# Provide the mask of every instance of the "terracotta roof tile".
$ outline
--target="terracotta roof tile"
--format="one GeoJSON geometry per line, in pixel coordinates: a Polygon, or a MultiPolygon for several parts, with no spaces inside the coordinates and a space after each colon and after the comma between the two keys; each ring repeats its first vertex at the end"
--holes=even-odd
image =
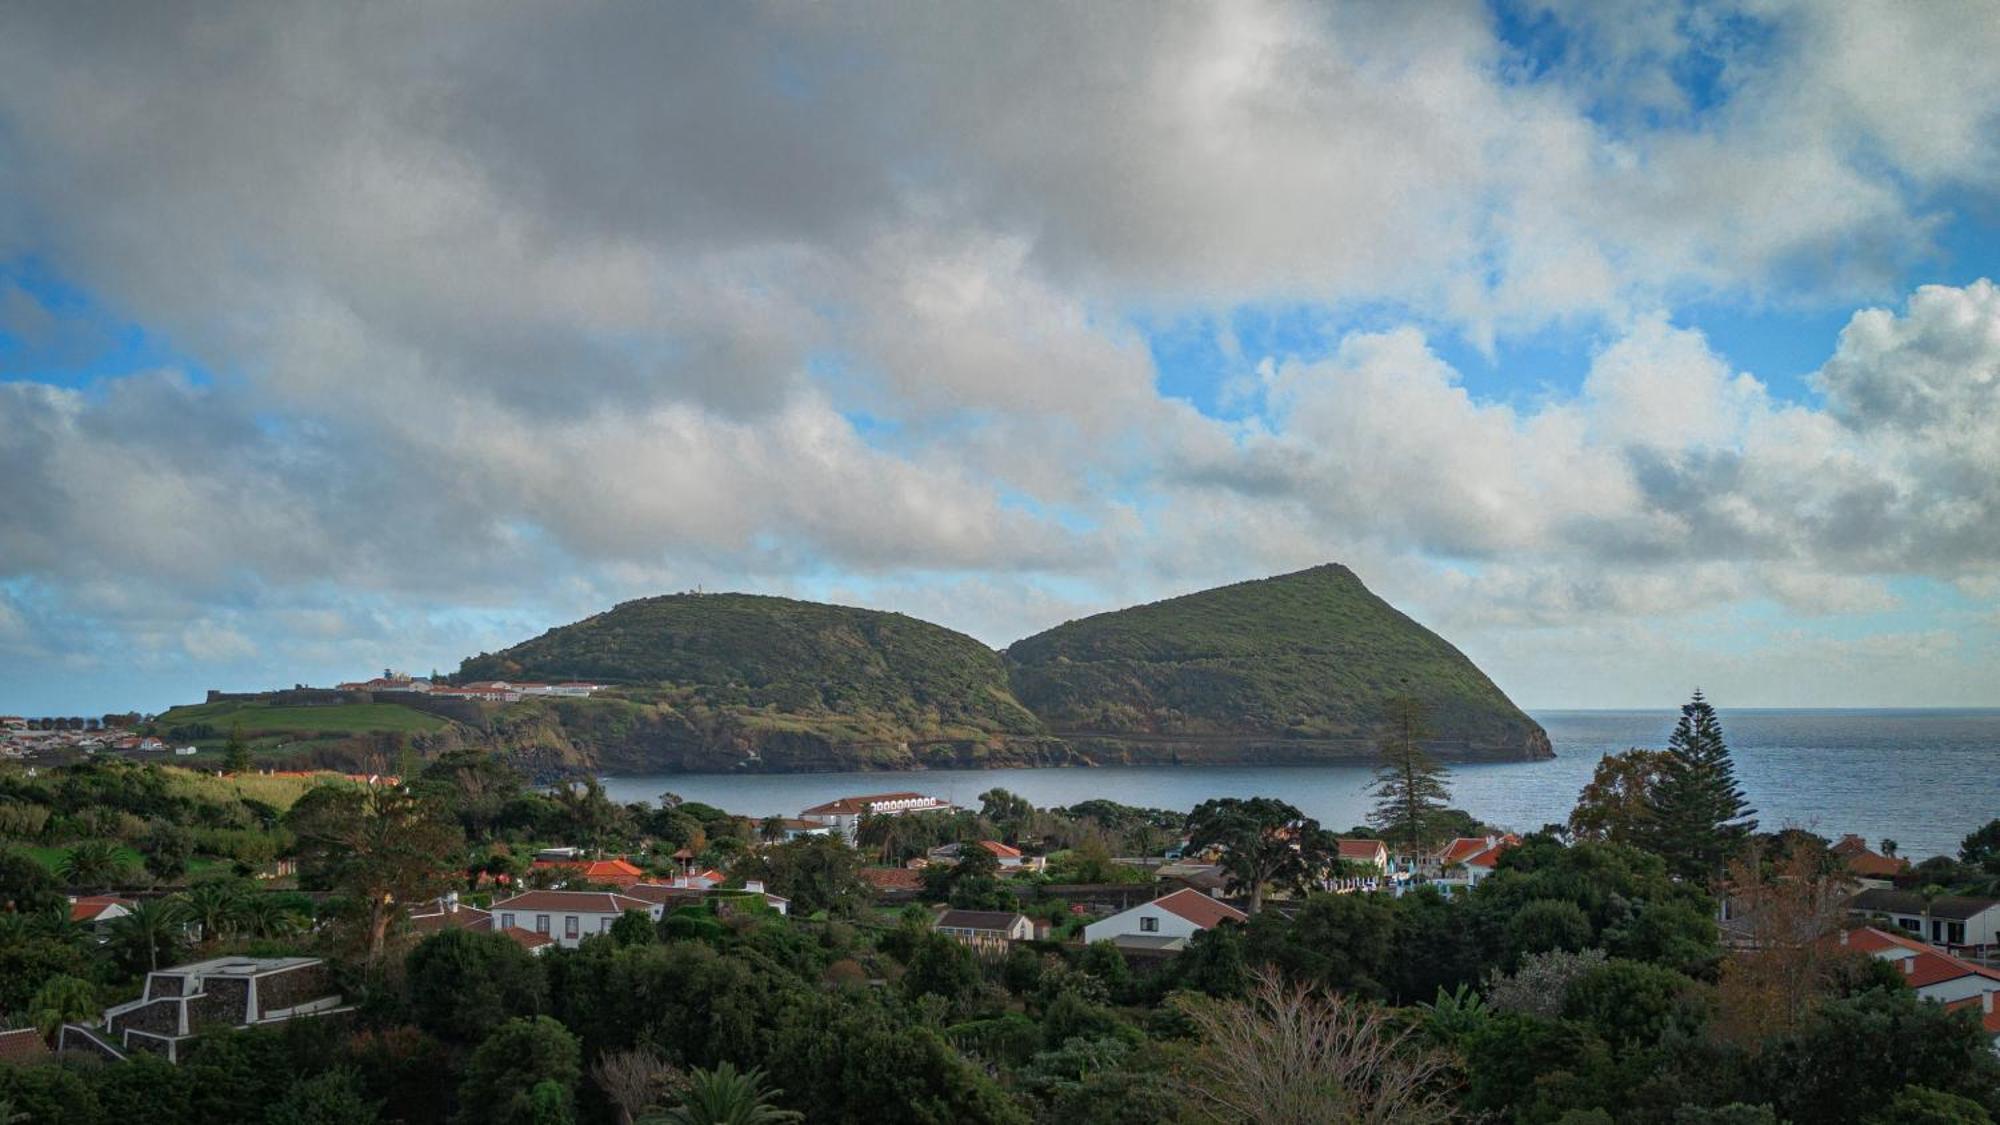
{"type": "Polygon", "coordinates": [[[1246,921],[1248,917],[1244,912],[1194,889],[1182,889],[1156,899],[1151,903],[1203,928],[1211,928],[1226,920],[1246,921]]]}
{"type": "Polygon", "coordinates": [[[0,1061],[22,1064],[51,1061],[53,1057],[41,1035],[33,1028],[0,1031],[0,1061]]]}

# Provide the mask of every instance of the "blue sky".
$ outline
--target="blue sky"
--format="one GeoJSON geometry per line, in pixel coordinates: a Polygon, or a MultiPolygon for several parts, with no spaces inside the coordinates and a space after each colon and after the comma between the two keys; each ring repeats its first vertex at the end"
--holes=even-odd
{"type": "Polygon", "coordinates": [[[475,9],[334,11],[283,3],[117,17],[47,6],[0,18],[0,713],[154,710],[214,688],[321,682],[391,666],[428,672],[635,596],[692,588],[755,590],[905,610],[1001,645],[1069,617],[1335,559],[1460,646],[1527,707],[1664,706],[1700,683],[1727,706],[2000,706],[2000,200],[1998,27],[1950,5],[1511,3],[1393,8],[1260,1],[1211,7],[1106,4],[1035,12],[948,3],[889,19],[859,7],[475,9]]]}

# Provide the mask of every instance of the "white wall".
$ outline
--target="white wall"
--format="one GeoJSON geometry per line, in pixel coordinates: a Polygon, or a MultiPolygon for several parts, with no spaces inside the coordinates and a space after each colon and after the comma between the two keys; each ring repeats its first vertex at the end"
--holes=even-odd
{"type": "Polygon", "coordinates": [[[1084,930],[1085,943],[1121,936],[1191,937],[1202,929],[1193,922],[1154,903],[1147,903],[1087,925],[1084,930]],[[1158,928],[1150,930],[1142,928],[1142,919],[1156,919],[1158,928]]]}

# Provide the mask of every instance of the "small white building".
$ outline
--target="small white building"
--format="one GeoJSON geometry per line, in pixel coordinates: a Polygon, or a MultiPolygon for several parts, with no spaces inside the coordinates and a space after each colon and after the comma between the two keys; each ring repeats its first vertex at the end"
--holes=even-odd
{"type": "Polygon", "coordinates": [[[1087,925],[1082,935],[1086,943],[1123,937],[1170,937],[1191,938],[1194,934],[1227,921],[1246,922],[1248,917],[1243,911],[1193,889],[1182,889],[1087,925]]]}
{"type": "Polygon", "coordinates": [[[629,910],[641,911],[656,922],[664,915],[664,908],[660,905],[620,893],[542,890],[525,892],[493,903],[490,911],[494,928],[501,931],[518,928],[547,937],[567,948],[574,948],[587,936],[608,933],[615,922],[629,910]]]}

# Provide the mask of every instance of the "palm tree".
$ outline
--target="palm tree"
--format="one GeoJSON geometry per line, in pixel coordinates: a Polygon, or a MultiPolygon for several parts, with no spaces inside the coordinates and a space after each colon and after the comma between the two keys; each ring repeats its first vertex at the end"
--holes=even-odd
{"type": "Polygon", "coordinates": [[[113,843],[102,840],[86,840],[72,846],[59,864],[59,873],[70,887],[84,889],[106,886],[121,880],[127,868],[127,862],[113,843]]]}
{"type": "Polygon", "coordinates": [[[173,899],[154,899],[139,902],[125,915],[110,922],[110,943],[134,964],[145,963],[149,972],[158,970],[162,952],[172,956],[184,939],[188,920],[183,904],[173,899]]]}
{"type": "Polygon", "coordinates": [[[759,833],[762,841],[768,844],[780,842],[784,839],[786,831],[784,817],[773,815],[763,819],[760,824],[759,833]]]}
{"type": "Polygon", "coordinates": [[[778,1109],[769,1102],[783,1091],[765,1088],[763,1072],[759,1069],[739,1073],[732,1064],[724,1061],[713,1070],[696,1070],[689,1075],[689,1088],[680,1106],[641,1118],[640,1125],[790,1125],[803,1120],[803,1115],[794,1111],[778,1109]]]}
{"type": "Polygon", "coordinates": [[[264,938],[284,937],[298,933],[303,927],[304,921],[298,913],[287,906],[280,897],[268,894],[247,896],[237,917],[239,925],[253,935],[264,938]]]}
{"type": "Polygon", "coordinates": [[[21,1125],[30,1121],[29,1114],[16,1108],[16,1104],[11,1097],[0,1097],[0,1125],[21,1125]]]}
{"type": "Polygon", "coordinates": [[[187,919],[198,926],[198,939],[203,945],[218,940],[224,931],[235,927],[242,917],[246,904],[244,891],[235,885],[225,882],[211,882],[199,885],[177,897],[184,908],[187,919]]]}
{"type": "Polygon", "coordinates": [[[95,988],[88,982],[69,975],[57,975],[47,979],[35,993],[29,1004],[29,1018],[36,1028],[45,1038],[53,1035],[63,1024],[82,1020],[94,1016],[98,1010],[95,988]]]}
{"type": "Polygon", "coordinates": [[[904,825],[898,822],[902,819],[894,815],[864,814],[855,828],[855,844],[877,847],[883,864],[893,864],[899,862],[905,841],[904,825]]]}

